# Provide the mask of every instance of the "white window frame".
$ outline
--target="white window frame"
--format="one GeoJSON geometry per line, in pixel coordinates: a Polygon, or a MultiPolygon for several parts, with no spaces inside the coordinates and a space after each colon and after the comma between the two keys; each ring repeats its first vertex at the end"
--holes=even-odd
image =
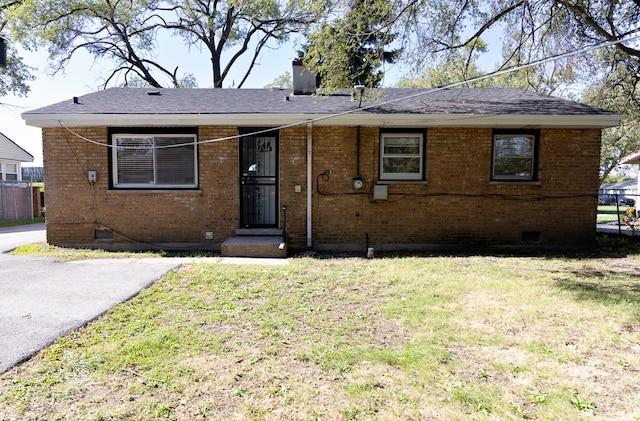
{"type": "Polygon", "coordinates": [[[411,131],[405,132],[384,132],[380,133],[380,154],[379,177],[381,181],[420,181],[424,180],[425,154],[425,137],[424,132],[411,131]],[[385,139],[402,138],[403,137],[414,137],[418,139],[419,143],[419,150],[418,154],[385,154],[385,139]],[[384,160],[395,158],[403,159],[410,158],[419,158],[419,172],[401,173],[397,173],[385,172],[384,167],[384,160]]]}
{"type": "Polygon", "coordinates": [[[19,162],[7,161],[0,161],[0,180],[5,181],[21,181],[21,167],[19,162]],[[7,168],[8,165],[15,165],[16,172],[9,172],[7,168]],[[15,180],[9,180],[7,177],[8,174],[15,174],[16,177],[15,180]]]}
{"type": "Polygon", "coordinates": [[[177,133],[129,133],[123,132],[112,134],[112,176],[113,188],[118,189],[194,189],[198,187],[198,160],[197,135],[193,134],[177,133]],[[161,149],[171,149],[169,148],[156,147],[156,140],[162,138],[184,138],[183,144],[193,146],[193,183],[158,184],[158,174],[157,151],[161,149]],[[119,182],[118,165],[118,140],[123,138],[132,139],[153,139],[153,145],[152,151],[153,181],[148,183],[133,183],[119,182]]]}
{"type": "Polygon", "coordinates": [[[536,177],[537,147],[537,136],[533,133],[511,133],[506,132],[502,133],[495,133],[493,136],[492,169],[491,180],[502,181],[535,181],[536,177]],[[527,175],[509,174],[496,174],[496,164],[498,148],[497,141],[511,138],[529,138],[531,146],[528,155],[521,155],[515,154],[510,156],[502,157],[505,159],[530,159],[529,174],[527,175]]]}

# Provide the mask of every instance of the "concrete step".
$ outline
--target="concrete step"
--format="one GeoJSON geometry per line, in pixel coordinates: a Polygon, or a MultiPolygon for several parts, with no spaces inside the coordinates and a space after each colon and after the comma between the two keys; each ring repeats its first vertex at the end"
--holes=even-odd
{"type": "Polygon", "coordinates": [[[276,228],[240,228],[236,230],[236,236],[283,236],[283,230],[276,228]]]}
{"type": "Polygon", "coordinates": [[[284,236],[253,236],[243,235],[229,238],[221,245],[221,251],[223,256],[228,257],[261,257],[284,258],[287,256],[287,247],[284,236]]]}

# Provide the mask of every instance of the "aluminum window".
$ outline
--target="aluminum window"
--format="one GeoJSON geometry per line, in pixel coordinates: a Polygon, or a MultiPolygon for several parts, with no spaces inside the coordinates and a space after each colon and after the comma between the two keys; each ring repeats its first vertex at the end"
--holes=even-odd
{"type": "Polygon", "coordinates": [[[423,133],[382,133],[380,137],[380,180],[423,180],[424,168],[424,137],[423,133]]]}
{"type": "Polygon", "coordinates": [[[113,144],[113,187],[121,188],[197,188],[197,152],[195,135],[153,134],[114,134],[112,138],[113,144]]]}
{"type": "Polygon", "coordinates": [[[497,180],[521,180],[530,181],[535,179],[535,168],[536,136],[533,134],[505,134],[494,134],[493,141],[493,154],[492,179],[497,180]]]}

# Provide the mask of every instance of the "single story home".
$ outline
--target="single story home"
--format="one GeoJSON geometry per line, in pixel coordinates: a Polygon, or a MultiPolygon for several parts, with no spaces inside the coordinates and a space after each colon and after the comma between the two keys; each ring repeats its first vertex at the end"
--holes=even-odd
{"type": "Polygon", "coordinates": [[[371,90],[358,86],[352,91],[325,95],[309,88],[312,72],[294,70],[294,89],[189,89],[111,88],[24,113],[27,125],[42,127],[47,209],[47,237],[50,244],[65,246],[143,248],[187,248],[221,250],[224,255],[275,255],[291,250],[366,251],[369,247],[378,250],[415,250],[454,246],[581,246],[593,244],[595,235],[601,129],[618,125],[624,115],[558,98],[510,88],[390,89],[371,90]]]}

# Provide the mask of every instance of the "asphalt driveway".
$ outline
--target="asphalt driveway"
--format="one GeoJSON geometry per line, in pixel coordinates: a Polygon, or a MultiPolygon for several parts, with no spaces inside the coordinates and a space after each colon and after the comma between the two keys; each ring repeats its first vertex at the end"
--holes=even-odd
{"type": "Polygon", "coordinates": [[[5,253],[10,251],[21,245],[23,245],[45,241],[46,240],[45,223],[39,223],[37,224],[23,225],[14,227],[0,228],[0,253],[5,253]]]}
{"type": "MultiPolygon", "coordinates": [[[[5,254],[0,254],[0,374],[32,356],[60,336],[95,319],[115,305],[127,300],[152,283],[166,272],[180,265],[180,260],[159,258],[86,260],[62,263],[53,258],[12,256],[5,254]]],[[[19,245],[42,241],[45,237],[44,224],[0,229],[0,253],[11,250],[19,245]]]]}
{"type": "Polygon", "coordinates": [[[168,271],[186,263],[201,262],[228,264],[247,264],[280,265],[289,263],[286,259],[224,258],[133,258],[81,260],[69,262],[59,262],[55,258],[11,256],[5,253],[20,245],[45,241],[45,224],[34,224],[25,226],[0,229],[0,374],[28,359],[63,335],[74,329],[82,326],[104,314],[108,309],[133,297],[168,271]]]}

